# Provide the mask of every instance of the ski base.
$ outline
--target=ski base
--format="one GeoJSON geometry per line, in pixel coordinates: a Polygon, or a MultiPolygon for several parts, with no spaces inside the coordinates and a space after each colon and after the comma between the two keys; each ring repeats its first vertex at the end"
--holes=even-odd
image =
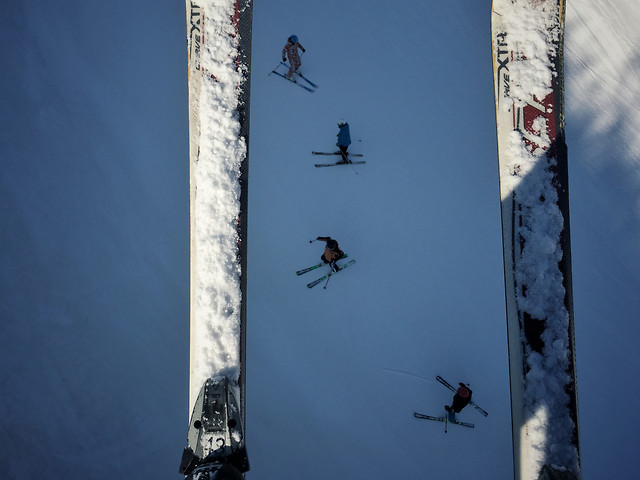
{"type": "Polygon", "coordinates": [[[437,417],[416,412],[414,412],[414,417],[418,419],[423,419],[442,422],[443,423],[449,423],[469,428],[475,428],[474,424],[466,422],[462,422],[457,420],[452,421],[447,417],[437,417]]]}

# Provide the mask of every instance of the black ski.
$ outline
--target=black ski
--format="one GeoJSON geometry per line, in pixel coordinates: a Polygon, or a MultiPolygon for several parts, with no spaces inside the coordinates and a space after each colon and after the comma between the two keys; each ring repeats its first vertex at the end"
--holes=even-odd
{"type": "MultiPolygon", "coordinates": [[[[339,151],[337,152],[330,152],[332,153],[326,152],[320,152],[312,151],[311,153],[314,155],[340,155],[343,153],[339,151]]],[[[350,157],[363,157],[363,154],[356,154],[348,153],[347,155],[350,157]]]]}
{"type": "Polygon", "coordinates": [[[322,167],[328,167],[344,165],[358,165],[367,163],[364,161],[350,161],[346,162],[342,161],[341,162],[322,164],[315,164],[315,167],[319,168],[322,167]]]}
{"type": "MultiPolygon", "coordinates": [[[[446,387],[448,388],[455,393],[458,390],[455,388],[440,376],[437,376],[436,379],[442,384],[446,387]]],[[[472,401],[469,404],[486,417],[488,414],[486,411],[477,405],[472,401]]]]}
{"type": "Polygon", "coordinates": [[[352,260],[347,263],[341,266],[339,266],[339,268],[337,272],[331,271],[327,274],[320,278],[308,284],[307,285],[308,288],[311,288],[322,282],[323,280],[327,280],[328,281],[330,277],[350,266],[354,264],[356,260],[352,260]]]}
{"type": "MultiPolygon", "coordinates": [[[[308,272],[314,270],[328,264],[322,262],[313,266],[303,269],[297,271],[295,274],[299,276],[308,272]]],[[[345,254],[342,258],[347,258],[349,254],[345,254]]]]}
{"type": "Polygon", "coordinates": [[[469,428],[474,428],[474,424],[466,422],[456,421],[458,420],[451,421],[447,416],[441,417],[437,417],[429,415],[422,414],[414,411],[414,417],[418,419],[424,419],[442,422],[446,424],[446,423],[450,423],[462,426],[469,428]]]}

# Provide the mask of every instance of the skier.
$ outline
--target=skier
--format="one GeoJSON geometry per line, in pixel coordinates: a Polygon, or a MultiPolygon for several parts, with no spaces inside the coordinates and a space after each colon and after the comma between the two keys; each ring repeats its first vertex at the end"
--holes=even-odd
{"type": "Polygon", "coordinates": [[[340,269],[335,262],[344,256],[344,252],[339,249],[338,242],[330,237],[322,237],[318,236],[316,240],[322,241],[326,242],[326,247],[321,259],[324,263],[328,263],[333,271],[336,272],[340,269]]]}
{"type": "Polygon", "coordinates": [[[342,155],[342,161],[337,163],[349,163],[347,150],[349,145],[351,144],[350,131],[348,123],[342,118],[337,121],[339,131],[337,135],[338,139],[336,144],[339,148],[342,155]]]}
{"type": "Polygon", "coordinates": [[[471,389],[466,385],[460,382],[459,384],[460,386],[454,396],[451,406],[445,405],[445,410],[450,414],[460,413],[464,407],[465,407],[470,403],[472,395],[471,389]]]}
{"type": "Polygon", "coordinates": [[[291,35],[288,39],[282,51],[282,61],[285,62],[287,55],[290,63],[290,68],[288,72],[285,76],[290,80],[294,72],[298,70],[301,65],[301,60],[298,53],[298,47],[303,51],[301,52],[306,52],[302,45],[298,42],[298,37],[295,35],[291,35]]]}

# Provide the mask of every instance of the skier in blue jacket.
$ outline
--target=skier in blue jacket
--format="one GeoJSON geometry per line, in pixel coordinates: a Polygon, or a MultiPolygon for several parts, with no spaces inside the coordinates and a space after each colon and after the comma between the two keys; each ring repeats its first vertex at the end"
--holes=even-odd
{"type": "Polygon", "coordinates": [[[339,148],[342,155],[342,159],[339,163],[349,163],[347,150],[349,145],[351,144],[350,131],[348,123],[342,118],[337,122],[339,129],[339,131],[337,135],[338,139],[336,144],[339,148]]]}

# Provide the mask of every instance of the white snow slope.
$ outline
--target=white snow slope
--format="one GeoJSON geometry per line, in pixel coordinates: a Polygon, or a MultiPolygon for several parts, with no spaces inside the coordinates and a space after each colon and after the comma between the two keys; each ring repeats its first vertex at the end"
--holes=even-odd
{"type": "Polygon", "coordinates": [[[640,360],[635,341],[640,333],[637,320],[640,303],[637,293],[640,287],[640,33],[637,28],[640,17],[640,5],[636,2],[591,1],[578,3],[568,2],[565,44],[565,66],[567,121],[567,142],[569,150],[573,274],[582,467],[584,479],[611,478],[635,479],[633,439],[640,424],[640,414],[635,401],[639,389],[629,382],[640,367],[640,360]],[[611,423],[606,414],[611,408],[624,413],[623,421],[611,423]]]}
{"type": "Polygon", "coordinates": [[[173,2],[115,0],[107,2],[25,0],[3,4],[0,20],[0,78],[0,366],[0,477],[9,480],[34,478],[151,479],[175,476],[186,435],[189,291],[188,144],[184,5],[173,2]]]}
{"type": "MultiPolygon", "coordinates": [[[[268,479],[289,466],[306,478],[322,478],[337,471],[344,477],[508,478],[512,474],[508,409],[507,365],[500,249],[494,127],[488,78],[488,6],[455,1],[436,13],[414,1],[396,4],[330,3],[305,9],[306,16],[279,3],[254,10],[254,54],[252,82],[248,375],[248,436],[255,477],[268,479]],[[462,417],[477,424],[475,431],[454,431],[445,436],[438,425],[411,419],[414,410],[438,414],[450,396],[438,386],[397,370],[432,380],[437,373],[452,381],[471,381],[476,400],[491,413],[486,421],[466,409],[462,417]],[[317,235],[333,235],[358,263],[332,280],[327,290],[305,290],[305,281],[292,272],[317,260],[322,249],[306,242],[317,235]],[[347,117],[356,140],[350,150],[363,152],[368,163],[362,167],[315,171],[309,151],[334,149],[335,118],[347,117]],[[302,71],[321,86],[313,95],[267,75],[287,36],[295,32],[306,49],[302,71]]],[[[567,5],[567,115],[571,192],[575,301],[603,301],[602,292],[585,286],[584,268],[594,261],[582,248],[589,231],[582,204],[584,175],[593,152],[574,135],[589,120],[581,117],[572,101],[579,94],[595,103],[606,93],[596,88],[571,92],[576,80],[571,48],[586,52],[595,45],[572,30],[580,5],[567,5]]],[[[589,367],[580,368],[601,336],[585,336],[593,314],[576,305],[578,375],[581,404],[600,405],[580,389],[595,380],[589,367]]],[[[584,478],[597,478],[610,467],[625,478],[625,466],[612,466],[594,447],[589,426],[582,430],[584,478]]],[[[589,23],[619,14],[594,2],[585,10],[589,23]]],[[[609,264],[603,269],[623,272],[637,286],[637,275],[621,264],[609,264]]],[[[598,422],[599,407],[580,412],[582,423],[598,422]]],[[[623,39],[637,38],[636,33],[610,28],[606,34],[623,39]]],[[[637,265],[637,246],[628,245],[628,259],[637,265]]],[[[633,311],[619,305],[620,317],[633,318],[633,311]]],[[[638,19],[638,10],[627,6],[627,17],[638,19]]],[[[600,187],[619,194],[616,182],[600,187]]],[[[616,217],[627,208],[609,204],[616,217]]],[[[622,130],[610,130],[625,146],[622,130]]],[[[618,292],[634,304],[631,290],[618,292]]],[[[634,106],[625,106],[625,115],[636,114],[634,106]]],[[[628,153],[617,162],[635,162],[628,153]]],[[[590,142],[610,142],[596,136],[590,142]]],[[[637,218],[628,228],[637,229],[637,218]]],[[[634,62],[627,69],[637,73],[634,62]]]]}

